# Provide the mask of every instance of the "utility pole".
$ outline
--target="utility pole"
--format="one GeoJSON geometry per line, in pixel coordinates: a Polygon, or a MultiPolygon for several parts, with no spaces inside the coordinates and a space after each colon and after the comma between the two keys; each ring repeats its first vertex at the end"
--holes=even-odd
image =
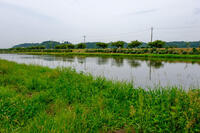
{"type": "Polygon", "coordinates": [[[85,35],[83,36],[84,42],[85,44],[86,41],[86,36],[85,35]]]}
{"type": "Polygon", "coordinates": [[[153,27],[151,27],[151,42],[153,42],[153,27]]]}

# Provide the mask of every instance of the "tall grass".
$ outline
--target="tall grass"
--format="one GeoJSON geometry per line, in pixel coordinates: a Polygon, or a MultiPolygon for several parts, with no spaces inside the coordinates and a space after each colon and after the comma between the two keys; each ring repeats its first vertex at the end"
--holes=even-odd
{"type": "Polygon", "coordinates": [[[154,89],[153,88],[147,91],[141,88],[135,89],[131,84],[109,81],[103,78],[95,78],[90,75],[79,73],[69,68],[63,68],[51,69],[46,67],[18,64],[13,62],[9,62],[4,60],[0,60],[0,132],[101,132],[124,131],[130,132],[134,131],[139,132],[200,132],[200,89],[185,91],[174,87],[170,88],[154,89]]]}

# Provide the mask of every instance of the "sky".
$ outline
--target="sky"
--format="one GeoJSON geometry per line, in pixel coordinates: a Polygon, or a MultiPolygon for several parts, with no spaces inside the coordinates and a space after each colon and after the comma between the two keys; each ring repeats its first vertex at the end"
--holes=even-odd
{"type": "Polygon", "coordinates": [[[87,42],[95,42],[99,41],[104,42],[116,41],[120,40],[128,42],[134,40],[138,40],[146,42],[150,42],[150,30],[152,26],[154,30],[153,40],[176,41],[200,41],[200,0],[0,0],[0,48],[9,48],[17,44],[29,42],[40,42],[50,40],[61,41],[59,42],[68,41],[74,43],[83,42],[83,37],[85,34],[87,42]]]}

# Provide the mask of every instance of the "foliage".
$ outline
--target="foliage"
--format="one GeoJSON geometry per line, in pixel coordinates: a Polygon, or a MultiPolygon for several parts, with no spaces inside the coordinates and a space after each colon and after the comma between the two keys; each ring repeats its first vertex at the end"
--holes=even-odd
{"type": "Polygon", "coordinates": [[[67,42],[62,43],[55,41],[45,41],[41,43],[27,43],[16,45],[12,48],[23,48],[32,47],[43,46],[48,49],[56,48],[54,47],[57,45],[67,44],[71,44],[72,43],[65,41],[67,42]]]}
{"type": "Polygon", "coordinates": [[[186,42],[187,49],[188,48],[190,47],[190,43],[188,42],[186,42]]]}
{"type": "Polygon", "coordinates": [[[102,48],[103,48],[103,49],[108,47],[108,44],[107,43],[99,42],[95,44],[97,45],[95,46],[102,48]]]}
{"type": "Polygon", "coordinates": [[[75,45],[71,44],[67,44],[67,48],[70,49],[74,49],[75,47],[75,45]]]}
{"type": "Polygon", "coordinates": [[[129,43],[128,44],[128,48],[134,48],[138,47],[142,45],[142,42],[139,42],[137,39],[136,41],[132,41],[129,43]]]}
{"type": "MultiPolygon", "coordinates": [[[[34,46],[38,46],[42,45],[46,47],[47,49],[54,48],[55,48],[56,45],[68,44],[72,44],[71,43],[66,41],[67,42],[62,43],[54,41],[44,41],[46,42],[38,43],[27,43],[16,45],[12,48],[22,47],[20,48],[25,48],[34,46]]],[[[166,43],[165,47],[174,48],[187,48],[187,43],[190,43],[190,47],[193,48],[198,48],[200,45],[200,41],[187,42],[181,41],[174,41],[172,42],[166,42],[166,43]]],[[[99,48],[95,45],[99,42],[86,42],[88,43],[84,43],[86,44],[86,48],[88,49],[92,49],[99,48]]],[[[138,47],[143,48],[144,48],[148,47],[147,43],[141,43],[143,44],[138,47]]],[[[125,42],[124,47],[126,48],[128,47],[128,43],[125,42]]],[[[110,44],[109,42],[108,44],[108,48],[113,48],[110,44]]]]}
{"type": "Polygon", "coordinates": [[[118,48],[123,48],[125,43],[124,41],[115,41],[117,42],[113,42],[112,41],[111,46],[118,48]]]}
{"type": "Polygon", "coordinates": [[[166,46],[171,47],[184,48],[188,48],[187,42],[188,44],[189,42],[190,46],[188,47],[194,48],[198,48],[200,45],[200,41],[186,42],[184,41],[174,41],[172,42],[166,42],[166,46]]]}
{"type": "Polygon", "coordinates": [[[96,78],[82,73],[78,74],[74,70],[62,68],[52,69],[46,67],[18,64],[11,62],[0,60],[0,127],[0,132],[116,132],[120,131],[129,132],[200,132],[199,126],[200,96],[200,89],[186,91],[175,88],[177,87],[158,89],[154,88],[149,90],[141,89],[135,89],[132,85],[128,84],[110,81],[103,78],[96,78]]]}
{"type": "Polygon", "coordinates": [[[157,40],[153,42],[149,42],[148,45],[152,48],[162,48],[165,44],[165,42],[160,40],[157,40]]]}
{"type": "Polygon", "coordinates": [[[45,49],[45,46],[31,46],[33,47],[29,47],[26,49],[45,49]]]}
{"type": "Polygon", "coordinates": [[[67,45],[65,44],[61,45],[57,45],[56,44],[55,49],[67,49],[67,45]]]}
{"type": "Polygon", "coordinates": [[[55,49],[74,49],[76,47],[72,44],[63,44],[61,45],[57,45],[56,44],[55,49]]]}
{"type": "Polygon", "coordinates": [[[85,49],[86,48],[86,44],[82,43],[78,43],[80,44],[77,44],[77,48],[80,49],[85,49]]]}

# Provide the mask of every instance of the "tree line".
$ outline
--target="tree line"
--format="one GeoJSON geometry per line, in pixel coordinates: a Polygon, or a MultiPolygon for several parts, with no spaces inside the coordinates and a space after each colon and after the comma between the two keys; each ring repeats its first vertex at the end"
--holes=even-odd
{"type": "MultiPolygon", "coordinates": [[[[106,43],[102,42],[85,43],[81,43],[77,44],[76,45],[69,42],[60,43],[58,42],[52,41],[48,41],[40,43],[32,44],[34,43],[29,43],[18,45],[16,45],[13,49],[49,49],[79,49],[92,48],[96,49],[95,48],[107,49],[105,48],[161,48],[166,47],[164,48],[171,47],[175,47],[175,44],[171,45],[168,44],[174,42],[166,42],[159,40],[157,40],[153,42],[146,43],[136,40],[134,41],[129,42],[131,43],[127,43],[123,41],[119,41],[106,43]]],[[[194,43],[196,44],[198,42],[185,42],[186,48],[193,47],[194,43]]],[[[199,44],[200,46],[200,41],[199,44]]]]}
{"type": "MultiPolygon", "coordinates": [[[[103,49],[108,48],[109,44],[110,45],[114,48],[124,48],[125,42],[123,41],[117,41],[115,42],[107,43],[101,42],[97,42],[96,44],[97,48],[101,48],[103,49]]],[[[82,49],[86,48],[86,44],[82,43],[80,43],[76,45],[71,44],[67,44],[57,45],[56,44],[55,49],[73,49],[75,48],[82,49]]],[[[160,48],[164,47],[165,43],[165,42],[160,40],[156,40],[156,41],[148,43],[148,47],[151,48],[160,48]]],[[[137,48],[143,44],[144,43],[137,40],[133,41],[132,41],[129,43],[128,44],[127,48],[137,48]]]]}

